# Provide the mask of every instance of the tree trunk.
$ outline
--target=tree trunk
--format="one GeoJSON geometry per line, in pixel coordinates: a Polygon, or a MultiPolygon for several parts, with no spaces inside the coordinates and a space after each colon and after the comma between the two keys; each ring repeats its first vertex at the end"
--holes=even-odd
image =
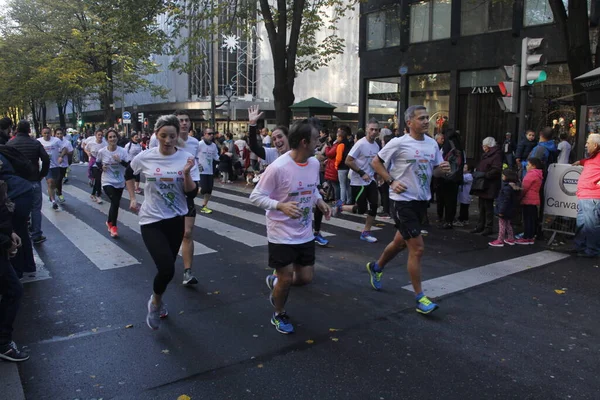
{"type": "Polygon", "coordinates": [[[293,90],[294,82],[287,82],[287,70],[279,71],[275,68],[274,80],[275,78],[275,83],[273,91],[277,125],[289,126],[292,118],[291,113],[290,106],[294,103],[295,97],[293,90]]]}
{"type": "Polygon", "coordinates": [[[34,99],[29,101],[33,120],[33,121],[36,137],[39,137],[41,132],[39,124],[39,120],[37,114],[37,112],[34,99]]]}
{"type": "Polygon", "coordinates": [[[47,126],[47,112],[46,103],[44,102],[43,101],[41,106],[42,122],[42,127],[43,127],[47,126]]]}
{"type": "Polygon", "coordinates": [[[63,104],[60,103],[62,102],[58,102],[56,103],[59,115],[59,125],[61,128],[65,128],[66,126],[65,109],[63,104]]]}
{"type": "Polygon", "coordinates": [[[110,128],[115,122],[113,105],[114,105],[114,97],[113,66],[112,61],[109,59],[107,62],[107,81],[106,88],[103,92],[101,100],[101,104],[104,112],[104,121],[110,128]]]}

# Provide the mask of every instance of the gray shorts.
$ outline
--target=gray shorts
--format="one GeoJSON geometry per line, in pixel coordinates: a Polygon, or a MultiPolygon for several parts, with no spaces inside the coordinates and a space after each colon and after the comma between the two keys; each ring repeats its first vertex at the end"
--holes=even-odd
{"type": "Polygon", "coordinates": [[[60,178],[60,167],[55,167],[57,168],[50,168],[46,177],[46,179],[59,180],[60,178]]]}

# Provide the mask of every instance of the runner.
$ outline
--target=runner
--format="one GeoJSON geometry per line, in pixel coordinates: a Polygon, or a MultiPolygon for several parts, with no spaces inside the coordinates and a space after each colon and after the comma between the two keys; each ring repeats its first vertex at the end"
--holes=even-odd
{"type": "Polygon", "coordinates": [[[58,210],[59,208],[55,198],[55,192],[57,183],[60,178],[60,166],[67,151],[67,149],[63,147],[62,141],[59,139],[51,136],[52,130],[48,127],[42,128],[42,137],[37,139],[44,148],[50,159],[50,165],[48,174],[46,178],[49,200],[52,204],[53,210],[58,210]]]}
{"type": "MultiPolygon", "coordinates": [[[[127,151],[129,160],[133,160],[138,154],[142,152],[142,147],[139,142],[139,137],[137,133],[133,134],[129,143],[125,145],[125,150],[127,151]]],[[[135,184],[135,193],[140,194],[142,193],[142,191],[139,186],[140,186],[140,174],[134,176],[135,184]]]]}
{"type": "Polygon", "coordinates": [[[382,179],[390,185],[390,198],[397,231],[393,240],[385,249],[377,261],[368,263],[367,268],[373,289],[381,290],[381,279],[385,265],[407,247],[409,252],[407,267],[416,296],[416,311],[427,315],[439,307],[423,294],[421,283],[421,258],[424,252],[424,242],[421,233],[421,223],[431,197],[430,185],[432,176],[443,177],[450,172],[450,164],[444,161],[436,141],[427,135],[429,124],[429,116],[424,106],[410,106],[405,113],[405,121],[410,130],[409,134],[391,140],[372,161],[372,166],[382,179]]]}
{"type": "MultiPolygon", "coordinates": [[[[199,282],[192,274],[191,270],[192,266],[194,249],[193,234],[193,228],[195,224],[196,210],[194,199],[197,193],[186,198],[187,202],[188,212],[184,219],[185,226],[182,247],[182,255],[184,267],[183,282],[184,285],[193,285],[199,282]]],[[[198,155],[199,142],[196,138],[189,136],[190,120],[188,112],[183,110],[174,112],[179,122],[180,129],[179,138],[186,144],[182,149],[193,155],[198,155]]],[[[198,161],[196,158],[196,165],[198,165],[198,161]]],[[[196,182],[197,186],[200,183],[196,182]]]]}
{"type": "Polygon", "coordinates": [[[199,180],[198,172],[193,155],[179,149],[179,121],[173,114],[159,117],[156,124],[157,139],[160,147],[145,151],[132,160],[127,171],[127,187],[130,197],[130,209],[136,211],[138,207],[134,191],[133,174],[143,174],[146,182],[144,201],[139,212],[142,237],[147,249],[155,263],[158,271],[154,279],[153,294],[148,301],[146,323],[153,330],[159,329],[160,319],[169,315],[166,306],[161,299],[169,283],[173,278],[176,258],[183,239],[185,223],[183,218],[188,212],[186,197],[197,195],[198,188],[195,181],[199,180]]]}
{"type": "Polygon", "coordinates": [[[128,152],[123,148],[118,146],[119,137],[116,130],[110,128],[107,134],[108,146],[100,149],[97,154],[96,161],[96,165],[101,172],[101,184],[103,189],[110,201],[110,207],[106,224],[111,237],[116,239],[118,236],[117,221],[120,202],[125,184],[125,171],[129,164],[130,160],[128,152]]]}
{"type": "Polygon", "coordinates": [[[203,140],[199,142],[198,151],[196,157],[198,163],[200,174],[200,192],[203,196],[203,205],[199,212],[209,214],[213,212],[207,206],[211,196],[214,183],[214,170],[213,161],[219,159],[219,151],[216,144],[213,142],[214,128],[205,128],[203,138],[203,140]]]}
{"type": "Polygon", "coordinates": [[[318,129],[310,123],[302,121],[293,125],[289,137],[289,144],[292,150],[279,158],[268,167],[249,198],[256,205],[267,210],[267,229],[269,256],[269,265],[276,270],[277,275],[269,275],[266,280],[271,291],[270,300],[275,309],[271,322],[278,332],[285,334],[293,333],[294,329],[284,309],[291,285],[301,285],[309,283],[313,280],[315,256],[315,244],[312,228],[313,206],[317,206],[329,220],[331,214],[330,208],[322,199],[317,188],[319,184],[319,163],[313,156],[319,133],[318,129]]]}
{"type": "Polygon", "coordinates": [[[64,203],[65,199],[62,192],[63,183],[67,182],[66,175],[67,177],[67,171],[69,167],[69,159],[73,152],[73,148],[71,142],[64,135],[64,131],[60,128],[56,128],[54,132],[55,137],[62,141],[62,148],[66,148],[66,156],[62,156],[62,161],[59,165],[59,179],[55,181],[56,187],[56,192],[58,199],[58,203],[64,203]]]}
{"type": "Polygon", "coordinates": [[[371,229],[377,213],[379,193],[375,176],[375,172],[371,165],[371,161],[378,153],[379,147],[375,141],[379,134],[380,129],[377,120],[373,119],[368,122],[366,136],[356,142],[350,151],[345,161],[346,165],[351,169],[350,176],[351,194],[355,205],[344,205],[341,199],[336,203],[337,213],[344,211],[355,213],[362,215],[367,211],[367,201],[369,204],[369,208],[363,231],[361,232],[360,239],[371,243],[377,242],[377,239],[371,235],[371,229]]]}
{"type": "Polygon", "coordinates": [[[263,160],[266,165],[273,163],[279,156],[284,154],[290,150],[288,139],[288,129],[284,126],[277,126],[272,133],[272,138],[274,147],[264,147],[258,143],[258,134],[257,123],[260,118],[261,120],[264,114],[259,112],[259,106],[252,106],[248,109],[249,117],[249,146],[251,151],[263,160]]]}
{"type": "Polygon", "coordinates": [[[101,175],[102,171],[96,166],[96,158],[99,150],[107,146],[107,143],[104,138],[104,134],[102,130],[97,130],[94,135],[87,139],[85,143],[85,150],[89,158],[88,171],[88,175],[90,178],[90,183],[92,186],[91,200],[100,204],[102,203],[101,194],[101,175]]]}

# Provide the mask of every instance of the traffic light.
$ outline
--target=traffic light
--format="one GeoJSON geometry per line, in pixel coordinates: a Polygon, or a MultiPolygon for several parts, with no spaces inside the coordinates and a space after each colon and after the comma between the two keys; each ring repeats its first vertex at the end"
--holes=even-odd
{"type": "Polygon", "coordinates": [[[506,112],[516,113],[518,112],[519,94],[519,69],[517,65],[503,66],[503,70],[506,80],[498,83],[498,84],[502,97],[497,99],[502,110],[506,112]]]}
{"type": "Polygon", "coordinates": [[[143,123],[145,128],[147,128],[149,124],[148,122],[148,118],[145,118],[143,123]]]}
{"type": "Polygon", "coordinates": [[[143,123],[144,121],[144,113],[138,113],[138,122],[143,123]]]}
{"type": "Polygon", "coordinates": [[[80,119],[79,121],[78,119],[78,126],[82,127],[84,125],[84,121],[80,119]]]}
{"type": "Polygon", "coordinates": [[[544,38],[529,38],[525,37],[522,41],[521,62],[521,68],[520,85],[521,87],[537,83],[546,81],[547,75],[545,71],[541,70],[532,70],[533,67],[539,64],[543,64],[545,60],[544,54],[538,54],[535,52],[542,44],[544,38]]]}

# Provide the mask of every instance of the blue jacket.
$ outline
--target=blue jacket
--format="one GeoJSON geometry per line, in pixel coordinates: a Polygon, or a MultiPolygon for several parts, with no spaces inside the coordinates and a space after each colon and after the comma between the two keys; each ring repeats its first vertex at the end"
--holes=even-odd
{"type": "Polygon", "coordinates": [[[0,179],[6,182],[8,189],[8,197],[13,201],[23,194],[30,195],[33,189],[33,186],[31,182],[22,178],[16,174],[12,165],[9,160],[0,153],[0,179]]]}
{"type": "Polygon", "coordinates": [[[502,214],[502,219],[511,219],[514,214],[515,209],[518,199],[518,194],[516,190],[511,187],[509,183],[503,181],[501,189],[499,194],[496,200],[495,211],[496,215],[502,214]]]}
{"type": "Polygon", "coordinates": [[[540,142],[537,146],[535,146],[527,158],[537,157],[543,162],[546,167],[550,164],[556,162],[558,155],[558,150],[556,145],[554,141],[548,141],[544,142],[540,142]]]}

